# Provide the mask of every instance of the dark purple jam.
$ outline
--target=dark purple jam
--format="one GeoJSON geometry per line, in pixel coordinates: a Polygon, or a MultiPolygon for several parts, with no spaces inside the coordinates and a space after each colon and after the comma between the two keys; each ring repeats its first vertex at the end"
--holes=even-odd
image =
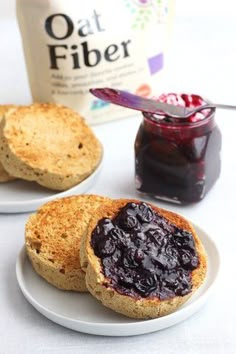
{"type": "Polygon", "coordinates": [[[195,243],[191,233],[175,226],[145,203],[128,203],[118,214],[114,219],[103,218],[98,223],[92,234],[91,245],[93,247],[95,255],[100,258],[104,274],[110,281],[109,286],[112,287],[122,294],[134,297],[156,297],[162,300],[185,295],[191,291],[191,272],[198,267],[199,262],[195,247],[195,243]]]}
{"type": "MultiPolygon", "coordinates": [[[[139,192],[161,199],[183,204],[193,203],[201,200],[214,184],[220,175],[221,163],[220,159],[221,141],[221,134],[214,120],[214,112],[208,110],[208,114],[203,115],[202,113],[190,117],[188,122],[179,120],[171,121],[167,118],[163,120],[159,120],[149,114],[143,113],[143,121],[138,132],[135,143],[135,165],[136,187],[139,192]]],[[[190,95],[181,95],[180,99],[186,102],[187,107],[193,107],[199,104],[198,96],[192,95],[192,100],[189,99],[190,95]]]]}

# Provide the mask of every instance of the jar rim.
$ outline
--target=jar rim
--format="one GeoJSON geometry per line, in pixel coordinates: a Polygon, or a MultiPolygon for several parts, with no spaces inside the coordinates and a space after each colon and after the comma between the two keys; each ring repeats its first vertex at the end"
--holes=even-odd
{"type": "MultiPolygon", "coordinates": [[[[155,124],[155,126],[158,126],[162,128],[166,128],[169,129],[185,127],[192,128],[198,127],[206,124],[214,118],[216,109],[214,108],[210,108],[208,113],[204,118],[194,122],[188,121],[183,121],[184,118],[174,118],[175,120],[179,120],[179,122],[175,121],[166,121],[163,119],[159,119],[154,116],[154,114],[146,112],[142,112],[143,118],[149,122],[155,124]]],[[[168,115],[164,117],[168,118],[168,115]]]]}

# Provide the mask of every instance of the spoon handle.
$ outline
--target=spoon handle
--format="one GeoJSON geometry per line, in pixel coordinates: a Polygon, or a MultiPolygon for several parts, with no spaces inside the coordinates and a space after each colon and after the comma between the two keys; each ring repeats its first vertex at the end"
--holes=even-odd
{"type": "Polygon", "coordinates": [[[235,105],[221,104],[213,104],[214,107],[221,109],[223,109],[236,110],[236,106],[235,105]]]}
{"type": "Polygon", "coordinates": [[[91,93],[98,98],[111,103],[136,110],[145,112],[154,113],[161,112],[171,117],[185,117],[186,114],[192,110],[192,109],[156,101],[152,99],[148,99],[140,96],[135,95],[125,91],[115,89],[107,88],[97,88],[93,89],[89,89],[91,93]]]}

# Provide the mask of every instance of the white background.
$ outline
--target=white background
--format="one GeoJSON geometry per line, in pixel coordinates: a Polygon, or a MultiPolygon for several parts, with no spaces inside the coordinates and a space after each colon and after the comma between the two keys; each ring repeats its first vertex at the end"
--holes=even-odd
{"type": "MultiPolygon", "coordinates": [[[[180,207],[162,203],[157,204],[184,214],[207,230],[216,241],[221,252],[222,265],[218,285],[210,300],[198,313],[183,323],[163,331],[137,337],[121,338],[95,337],[74,332],[54,324],[43,317],[32,308],[23,297],[17,285],[15,275],[15,261],[24,239],[24,224],[29,215],[0,215],[0,353],[83,353],[112,353],[211,354],[232,354],[236,352],[235,322],[236,318],[235,302],[236,282],[235,257],[236,247],[235,209],[236,191],[236,112],[218,111],[217,120],[223,135],[222,160],[222,173],[217,183],[201,203],[186,207],[180,207]]],[[[236,104],[235,84],[236,80],[236,13],[233,1],[181,1],[177,0],[175,25],[165,73],[166,79],[162,90],[191,91],[205,95],[213,100],[236,104]]],[[[95,127],[95,132],[103,143],[106,152],[104,168],[98,182],[90,192],[108,195],[112,197],[136,197],[133,180],[133,142],[141,118],[137,117],[95,127]]],[[[0,103],[27,103],[31,101],[18,28],[14,18],[14,10],[13,1],[0,0],[0,103]]]]}

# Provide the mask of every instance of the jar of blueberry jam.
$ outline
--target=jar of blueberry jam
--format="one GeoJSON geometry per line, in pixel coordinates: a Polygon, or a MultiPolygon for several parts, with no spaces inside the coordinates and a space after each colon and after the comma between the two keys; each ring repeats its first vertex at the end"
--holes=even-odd
{"type": "MultiPolygon", "coordinates": [[[[143,120],[137,134],[135,144],[135,162],[136,188],[138,192],[150,195],[156,198],[180,204],[187,204],[197,202],[204,198],[206,194],[214,184],[220,175],[221,163],[220,157],[221,143],[221,134],[215,122],[215,109],[209,109],[197,113],[188,118],[172,118],[155,114],[143,113],[143,120]]],[[[204,101],[199,95],[173,94],[159,96],[158,100],[168,103],[189,107],[196,107],[204,104],[204,101]]]]}

